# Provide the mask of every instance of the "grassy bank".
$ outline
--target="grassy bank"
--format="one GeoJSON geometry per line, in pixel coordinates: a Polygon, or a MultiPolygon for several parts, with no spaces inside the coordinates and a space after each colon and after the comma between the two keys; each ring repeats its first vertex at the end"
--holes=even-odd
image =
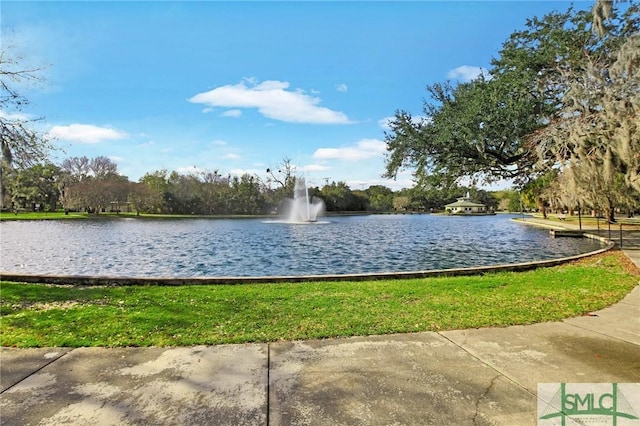
{"type": "Polygon", "coordinates": [[[522,273],[497,273],[483,276],[356,282],[219,286],[77,288],[0,282],[1,299],[0,345],[5,346],[29,347],[48,346],[168,346],[270,341],[500,326],[550,321],[583,314],[605,307],[621,299],[638,283],[638,272],[622,252],[614,251],[572,264],[522,273]]]}
{"type": "Polygon", "coordinates": [[[88,213],[78,212],[70,212],[66,214],[62,211],[48,212],[23,212],[23,211],[15,213],[8,211],[0,212],[0,221],[27,220],[50,220],[85,219],[89,217],[88,213]]]}
{"type": "MultiPolygon", "coordinates": [[[[610,224],[602,217],[598,218],[590,216],[583,216],[580,218],[576,215],[565,215],[562,219],[556,214],[549,214],[546,220],[551,223],[556,224],[561,226],[567,224],[574,226],[578,226],[580,222],[585,229],[594,228],[598,226],[602,229],[606,229],[610,227],[616,231],[622,225],[624,230],[635,230],[640,228],[640,218],[636,217],[630,218],[620,216],[616,218],[616,223],[610,224]]],[[[543,219],[542,214],[537,213],[530,216],[525,216],[525,222],[528,217],[532,217],[538,219],[543,219]]],[[[515,218],[519,219],[522,217],[518,216],[515,218]]]]}
{"type": "Polygon", "coordinates": [[[16,214],[9,212],[0,212],[0,221],[29,220],[58,220],[81,219],[121,219],[125,218],[130,219],[132,218],[141,219],[234,219],[269,217],[274,217],[267,215],[201,215],[167,214],[137,214],[134,212],[126,212],[117,213],[107,212],[97,215],[84,212],[73,212],[65,213],[62,211],[54,212],[20,212],[16,214]]]}

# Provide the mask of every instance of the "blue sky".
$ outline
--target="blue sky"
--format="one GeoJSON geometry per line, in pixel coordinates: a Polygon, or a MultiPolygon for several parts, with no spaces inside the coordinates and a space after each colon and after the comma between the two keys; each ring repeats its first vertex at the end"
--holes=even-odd
{"type": "MultiPolygon", "coordinates": [[[[413,186],[409,171],[394,181],[383,180],[385,152],[384,123],[399,108],[421,116],[426,85],[451,79],[463,81],[476,75],[480,68],[486,69],[510,34],[524,27],[526,19],[556,10],[565,11],[571,3],[551,1],[475,1],[373,2],[359,1],[227,2],[207,1],[159,2],[88,2],[1,1],[2,48],[22,57],[24,66],[43,67],[43,83],[22,88],[32,103],[24,113],[45,119],[38,124],[62,151],[56,157],[107,156],[117,163],[120,172],[135,181],[148,172],[164,169],[187,173],[216,170],[223,175],[249,173],[265,177],[267,168],[275,168],[287,157],[296,167],[296,174],[305,176],[313,185],[321,186],[327,181],[344,181],[354,190],[381,183],[394,189],[413,186]]],[[[587,9],[592,2],[577,2],[575,7],[587,9]]]]}

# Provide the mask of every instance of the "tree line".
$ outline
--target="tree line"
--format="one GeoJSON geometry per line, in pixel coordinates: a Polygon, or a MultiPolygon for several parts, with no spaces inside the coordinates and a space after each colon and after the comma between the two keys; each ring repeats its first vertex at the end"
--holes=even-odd
{"type": "MultiPolygon", "coordinates": [[[[62,208],[68,211],[85,211],[97,214],[104,212],[128,212],[158,214],[203,215],[251,215],[278,214],[285,199],[292,197],[296,179],[295,169],[286,158],[277,171],[268,169],[266,178],[262,179],[256,175],[246,174],[242,176],[223,175],[216,171],[181,174],[175,171],[161,170],[147,173],[137,182],[132,182],[118,172],[116,163],[105,157],[73,157],[63,160],[59,166],[51,163],[38,164],[14,171],[8,181],[7,192],[10,196],[11,209],[54,211],[62,208]]],[[[421,212],[442,210],[445,205],[470,190],[476,199],[495,209],[499,201],[490,192],[464,187],[426,193],[415,188],[394,191],[382,185],[374,185],[362,190],[353,190],[344,182],[329,182],[321,187],[308,187],[310,198],[322,199],[328,212],[421,212]]]]}

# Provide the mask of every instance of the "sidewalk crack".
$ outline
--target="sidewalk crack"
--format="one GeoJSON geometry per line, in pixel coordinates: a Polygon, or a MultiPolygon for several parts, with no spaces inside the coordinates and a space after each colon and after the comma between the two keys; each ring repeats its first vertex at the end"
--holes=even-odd
{"type": "Polygon", "coordinates": [[[270,395],[271,391],[270,382],[270,372],[271,368],[270,361],[270,354],[271,348],[270,343],[267,342],[267,372],[266,405],[266,425],[269,426],[270,422],[270,413],[271,409],[270,404],[270,395]]]}
{"type": "Polygon", "coordinates": [[[489,385],[485,390],[482,395],[479,396],[475,403],[475,412],[472,421],[474,425],[478,425],[477,420],[479,413],[480,415],[479,410],[480,402],[485,399],[495,384],[496,380],[502,375],[498,374],[492,379],[489,385]]]}
{"type": "Polygon", "coordinates": [[[68,351],[57,357],[52,358],[51,360],[35,370],[23,378],[0,392],[0,395],[8,391],[24,381],[30,377],[31,377],[39,372],[48,366],[64,357],[65,356],[69,353],[73,351],[73,349],[68,351]]]}
{"type": "Polygon", "coordinates": [[[492,369],[500,375],[504,377],[518,387],[530,394],[535,396],[537,391],[529,389],[525,386],[520,383],[513,377],[506,372],[502,370],[488,361],[475,354],[464,346],[458,343],[441,332],[437,332],[438,336],[439,335],[457,347],[462,350],[481,363],[492,369]]]}

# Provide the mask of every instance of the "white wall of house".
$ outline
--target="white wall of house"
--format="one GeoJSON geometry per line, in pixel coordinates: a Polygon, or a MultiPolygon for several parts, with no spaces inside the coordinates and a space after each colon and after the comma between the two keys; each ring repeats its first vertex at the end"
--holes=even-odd
{"type": "Polygon", "coordinates": [[[479,213],[484,212],[487,210],[483,207],[468,207],[462,206],[460,207],[454,207],[452,210],[453,213],[479,213]]]}

